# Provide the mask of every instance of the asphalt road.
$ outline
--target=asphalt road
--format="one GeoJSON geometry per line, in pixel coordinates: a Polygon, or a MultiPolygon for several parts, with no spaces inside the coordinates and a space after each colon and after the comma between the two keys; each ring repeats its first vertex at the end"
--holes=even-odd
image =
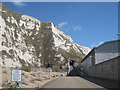
{"type": "Polygon", "coordinates": [[[50,82],[43,86],[43,88],[104,88],[100,86],[89,81],[87,81],[87,80],[80,77],[62,77],[58,78],[50,82]]]}

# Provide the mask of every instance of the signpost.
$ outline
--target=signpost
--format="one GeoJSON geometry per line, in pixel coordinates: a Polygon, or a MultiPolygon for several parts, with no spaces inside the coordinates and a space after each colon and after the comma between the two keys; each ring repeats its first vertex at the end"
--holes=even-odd
{"type": "Polygon", "coordinates": [[[23,81],[22,80],[22,70],[18,69],[12,69],[11,72],[11,82],[16,82],[16,87],[15,85],[15,90],[17,88],[17,84],[19,84],[17,82],[19,82],[23,81]]]}
{"type": "Polygon", "coordinates": [[[62,69],[62,65],[60,65],[60,69],[62,69]]]}

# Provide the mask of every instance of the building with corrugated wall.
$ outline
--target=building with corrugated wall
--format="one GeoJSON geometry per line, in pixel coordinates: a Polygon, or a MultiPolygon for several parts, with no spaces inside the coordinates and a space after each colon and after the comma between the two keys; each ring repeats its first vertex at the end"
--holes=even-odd
{"type": "MultiPolygon", "coordinates": [[[[94,76],[96,75],[91,75],[96,73],[94,71],[96,70],[96,72],[98,71],[104,74],[105,72],[106,74],[107,76],[109,72],[110,75],[111,74],[113,73],[111,72],[110,74],[110,69],[112,71],[114,72],[114,70],[117,75],[118,73],[118,69],[117,71],[115,70],[119,68],[118,62],[119,62],[118,58],[119,59],[118,57],[120,57],[120,39],[118,40],[116,40],[105,42],[99,46],[92,49],[81,62],[81,66],[83,67],[84,74],[85,73],[89,75],[94,76]],[[94,70],[90,69],[92,68],[97,68],[94,70]],[[93,72],[95,73],[92,73],[93,72]]],[[[99,77],[103,77],[102,75],[100,76],[99,74],[99,77]]],[[[111,75],[110,80],[112,77],[111,75]]],[[[96,76],[98,76],[97,74],[96,76]]]]}

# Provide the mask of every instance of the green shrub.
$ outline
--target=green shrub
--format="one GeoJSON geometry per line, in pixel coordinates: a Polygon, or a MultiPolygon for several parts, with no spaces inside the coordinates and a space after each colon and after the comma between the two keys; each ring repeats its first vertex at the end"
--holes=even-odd
{"type": "Polygon", "coordinates": [[[28,72],[32,71],[31,70],[31,67],[27,66],[22,66],[22,70],[28,72]]]}
{"type": "Polygon", "coordinates": [[[53,72],[62,72],[63,70],[62,68],[61,70],[59,66],[53,66],[52,68],[53,72]]]}
{"type": "Polygon", "coordinates": [[[10,85],[10,88],[13,88],[13,85],[10,85]]]}

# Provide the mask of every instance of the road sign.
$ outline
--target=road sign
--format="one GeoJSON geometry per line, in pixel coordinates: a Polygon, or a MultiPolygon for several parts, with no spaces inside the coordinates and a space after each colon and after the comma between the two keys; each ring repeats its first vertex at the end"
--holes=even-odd
{"type": "Polygon", "coordinates": [[[62,69],[62,66],[60,64],[60,69],[62,69]]]}
{"type": "Polygon", "coordinates": [[[22,70],[18,69],[12,69],[11,72],[11,82],[21,82],[22,80],[22,70]]]}

